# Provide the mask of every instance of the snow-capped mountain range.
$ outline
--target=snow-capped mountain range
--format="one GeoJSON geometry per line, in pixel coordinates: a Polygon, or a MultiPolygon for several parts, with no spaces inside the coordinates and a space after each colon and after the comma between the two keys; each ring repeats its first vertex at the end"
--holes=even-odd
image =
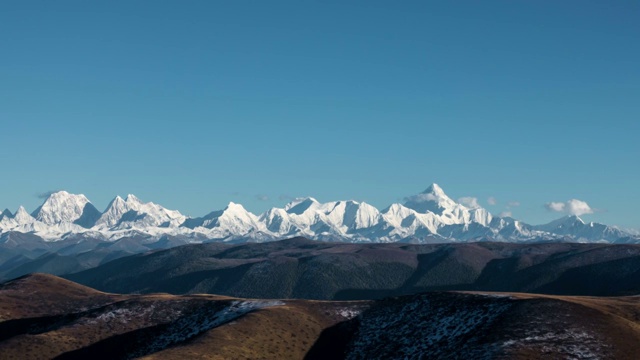
{"type": "Polygon", "coordinates": [[[487,240],[508,241],[564,240],[586,242],[637,242],[640,238],[618,228],[596,223],[587,223],[576,216],[565,217],[544,225],[533,226],[508,217],[496,217],[484,208],[471,208],[450,199],[437,184],[432,184],[423,193],[410,197],[404,204],[396,203],[382,210],[366,203],[349,200],[321,203],[311,197],[295,199],[283,208],[272,208],[259,215],[249,212],[241,204],[229,203],[227,207],[198,218],[187,217],[175,210],[170,210],[151,202],[146,203],[131,194],[124,199],[118,196],[111,201],[104,212],[98,211],[84,195],[77,195],[62,191],[53,193],[30,215],[22,206],[14,214],[7,210],[0,214],[0,233],[11,232],[33,233],[49,241],[55,241],[79,234],[104,240],[116,240],[130,235],[156,239],[169,235],[182,237],[192,242],[215,241],[267,241],[299,236],[313,239],[358,242],[431,242],[487,240]]]}

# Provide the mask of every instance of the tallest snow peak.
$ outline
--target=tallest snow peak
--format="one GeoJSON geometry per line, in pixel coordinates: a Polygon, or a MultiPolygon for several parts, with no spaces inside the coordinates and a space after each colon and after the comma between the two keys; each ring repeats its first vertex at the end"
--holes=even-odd
{"type": "Polygon", "coordinates": [[[422,193],[430,193],[435,195],[446,196],[446,195],[443,190],[438,184],[434,183],[433,183],[422,193]]]}
{"type": "Polygon", "coordinates": [[[432,212],[440,215],[445,210],[449,210],[455,208],[457,204],[444,193],[443,189],[435,183],[432,183],[426,190],[419,194],[411,196],[406,198],[405,206],[420,213],[432,212]]]}

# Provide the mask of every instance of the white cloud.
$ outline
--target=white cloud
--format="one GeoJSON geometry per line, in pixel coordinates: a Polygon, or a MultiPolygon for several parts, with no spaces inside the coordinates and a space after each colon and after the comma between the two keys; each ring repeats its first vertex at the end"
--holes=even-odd
{"type": "Polygon", "coordinates": [[[405,198],[404,200],[407,202],[411,202],[418,203],[430,201],[435,201],[439,200],[439,198],[433,194],[429,193],[420,193],[422,194],[413,195],[405,198]]]}
{"type": "Polygon", "coordinates": [[[269,199],[270,198],[266,195],[262,194],[259,194],[255,196],[256,199],[260,201],[268,201],[269,199]]]}
{"type": "Polygon", "coordinates": [[[492,196],[488,198],[487,203],[490,205],[496,205],[497,203],[497,199],[494,197],[492,196]]]}
{"type": "Polygon", "coordinates": [[[589,206],[587,202],[580,200],[576,199],[572,199],[565,202],[551,202],[544,205],[550,211],[559,212],[563,212],[572,215],[580,216],[586,214],[592,214],[595,210],[589,206]]]}
{"type": "Polygon", "coordinates": [[[513,217],[513,214],[511,210],[513,207],[517,207],[520,206],[520,202],[516,201],[511,201],[507,203],[505,207],[505,210],[498,214],[499,217],[513,217]]]}
{"type": "Polygon", "coordinates": [[[574,199],[572,199],[567,202],[567,212],[573,215],[575,215],[579,216],[585,214],[591,214],[595,211],[585,202],[580,200],[574,199]]]}
{"type": "Polygon", "coordinates": [[[565,207],[565,203],[559,202],[552,202],[545,204],[545,208],[546,206],[547,210],[557,212],[564,212],[565,207]]]}
{"type": "Polygon", "coordinates": [[[624,228],[620,229],[630,234],[635,235],[640,235],[640,229],[626,228],[624,228]]]}
{"type": "Polygon", "coordinates": [[[40,199],[46,199],[50,197],[53,194],[61,190],[51,190],[46,192],[38,193],[37,192],[36,197],[40,199]]]}
{"type": "Polygon", "coordinates": [[[480,206],[477,198],[475,197],[463,197],[459,199],[458,198],[458,202],[463,205],[469,208],[474,209],[482,207],[480,206]]]}

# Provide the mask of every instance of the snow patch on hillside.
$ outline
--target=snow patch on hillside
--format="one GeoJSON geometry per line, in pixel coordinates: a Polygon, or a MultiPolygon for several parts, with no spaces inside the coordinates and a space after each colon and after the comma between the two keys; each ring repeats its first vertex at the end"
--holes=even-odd
{"type": "Polygon", "coordinates": [[[448,296],[446,301],[442,302],[436,297],[421,295],[406,299],[399,299],[385,306],[374,308],[362,315],[360,326],[349,349],[347,359],[361,359],[376,356],[380,358],[390,357],[408,359],[437,358],[456,353],[464,353],[466,347],[470,351],[468,355],[475,359],[490,358],[494,347],[473,347],[473,335],[480,333],[485,329],[501,314],[512,305],[508,299],[490,299],[470,295],[448,296]]]}
{"type": "Polygon", "coordinates": [[[166,330],[159,334],[143,349],[141,349],[139,354],[132,354],[132,358],[155,352],[160,351],[172,345],[182,342],[207,331],[236,319],[250,312],[264,308],[284,305],[283,301],[255,300],[245,300],[243,301],[232,301],[221,307],[218,303],[214,303],[209,306],[203,306],[193,313],[187,314],[170,324],[166,330]]]}

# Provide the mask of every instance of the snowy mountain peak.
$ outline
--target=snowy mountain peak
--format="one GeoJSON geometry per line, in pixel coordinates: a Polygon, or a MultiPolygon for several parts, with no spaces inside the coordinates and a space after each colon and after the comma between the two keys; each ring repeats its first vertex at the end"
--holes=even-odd
{"type": "Polygon", "coordinates": [[[56,225],[68,223],[75,223],[84,227],[91,227],[100,215],[96,208],[92,205],[85,195],[81,194],[71,194],[65,191],[58,191],[51,194],[39,208],[35,210],[32,216],[37,220],[47,225],[56,225]]]}
{"type": "Polygon", "coordinates": [[[318,202],[315,198],[311,197],[298,197],[293,200],[287,204],[285,205],[284,209],[287,210],[298,205],[302,203],[318,203],[318,202]]]}
{"type": "Polygon", "coordinates": [[[533,227],[537,230],[558,235],[569,236],[578,239],[585,240],[590,240],[594,239],[612,241],[632,235],[614,227],[592,222],[586,223],[579,217],[574,215],[572,216],[566,216],[562,218],[543,225],[540,225],[533,227]]]}
{"type": "Polygon", "coordinates": [[[122,196],[117,195],[110,203],[110,205],[114,203],[122,203],[126,201],[121,197],[122,196]]]}
{"type": "Polygon", "coordinates": [[[13,215],[10,210],[6,209],[1,212],[3,213],[0,213],[0,220],[4,218],[13,218],[13,215]]]}
{"type": "Polygon", "coordinates": [[[305,197],[303,198],[298,198],[287,204],[284,209],[286,212],[298,215],[302,214],[307,211],[311,209],[317,208],[320,203],[314,198],[310,197],[305,197]]]}
{"type": "Polygon", "coordinates": [[[433,183],[422,193],[430,193],[439,196],[446,196],[446,195],[443,190],[438,184],[434,183],[433,183]]]}
{"type": "Polygon", "coordinates": [[[127,207],[127,203],[126,202],[123,198],[118,195],[113,199],[111,201],[103,213],[104,214],[110,211],[113,211],[113,209],[123,209],[127,207]]]}
{"type": "Polygon", "coordinates": [[[121,229],[128,229],[140,227],[163,227],[178,226],[186,220],[186,217],[177,211],[167,209],[161,206],[151,202],[145,203],[133,194],[128,194],[124,201],[120,196],[116,196],[111,202],[105,211],[96,222],[96,225],[102,227],[117,227],[121,229]]]}
{"type": "Polygon", "coordinates": [[[585,224],[586,224],[584,220],[578,216],[576,215],[572,215],[574,216],[569,216],[568,222],[569,221],[570,221],[574,223],[585,224]]]}
{"type": "Polygon", "coordinates": [[[27,224],[31,223],[35,221],[35,218],[29,214],[23,206],[20,206],[13,217],[14,220],[19,224],[27,224]]]}
{"type": "MultiPolygon", "coordinates": [[[[54,193],[33,213],[37,218],[33,217],[21,206],[14,216],[8,210],[0,214],[0,233],[15,231],[34,234],[53,241],[80,234],[115,239],[126,237],[141,237],[184,236],[195,241],[264,241],[300,236],[320,240],[360,242],[427,241],[473,241],[484,239],[499,241],[527,241],[563,239],[569,238],[578,241],[640,241],[640,237],[616,228],[592,222],[586,223],[577,216],[568,216],[544,225],[532,226],[509,217],[494,217],[484,208],[473,206],[465,206],[450,199],[437,184],[432,184],[423,193],[406,198],[406,205],[395,203],[382,211],[364,202],[349,200],[321,203],[310,197],[294,199],[283,208],[273,208],[256,217],[240,204],[231,201],[224,209],[211,212],[203,217],[189,218],[174,210],[169,210],[152,202],[144,202],[130,193],[125,199],[116,195],[101,215],[84,195],[74,195],[64,191],[54,193]]],[[[466,205],[466,199],[460,199],[466,205]]]]}
{"type": "Polygon", "coordinates": [[[229,202],[227,206],[224,208],[223,213],[230,214],[241,214],[243,215],[250,212],[246,210],[243,205],[239,204],[240,203],[229,202]]]}
{"type": "Polygon", "coordinates": [[[451,210],[460,205],[447,196],[443,190],[437,184],[433,183],[426,190],[419,194],[408,197],[404,205],[409,208],[421,213],[432,212],[436,214],[441,214],[447,210],[451,210]]]}
{"type": "Polygon", "coordinates": [[[186,219],[182,226],[193,229],[198,228],[205,228],[210,230],[209,234],[218,238],[226,238],[244,235],[263,228],[263,226],[259,221],[257,216],[248,211],[240,204],[231,202],[222,210],[212,212],[200,218],[196,218],[186,219]]]}
{"type": "Polygon", "coordinates": [[[559,219],[553,221],[547,224],[540,226],[551,229],[562,228],[569,228],[574,226],[578,226],[585,225],[585,222],[579,217],[575,215],[571,215],[569,216],[565,216],[559,219]]]}
{"type": "Polygon", "coordinates": [[[403,205],[398,203],[394,203],[387,208],[382,211],[385,214],[390,214],[404,218],[412,214],[414,210],[407,208],[407,207],[403,205]]]}
{"type": "Polygon", "coordinates": [[[117,195],[109,204],[106,209],[100,217],[96,222],[96,226],[106,226],[110,227],[116,225],[122,218],[124,214],[131,210],[131,208],[123,198],[117,195]]]}
{"type": "Polygon", "coordinates": [[[348,201],[345,207],[345,213],[343,217],[343,224],[354,229],[362,229],[369,228],[376,225],[380,220],[380,213],[377,208],[364,202],[348,201]]]}
{"type": "Polygon", "coordinates": [[[32,215],[36,218],[40,215],[47,215],[47,212],[51,212],[55,210],[69,211],[78,206],[81,210],[89,201],[84,194],[71,194],[66,191],[62,190],[50,194],[45,201],[32,215]]]}
{"type": "Polygon", "coordinates": [[[129,203],[130,204],[141,204],[143,203],[139,198],[132,194],[128,194],[126,197],[125,202],[129,203]]]}

